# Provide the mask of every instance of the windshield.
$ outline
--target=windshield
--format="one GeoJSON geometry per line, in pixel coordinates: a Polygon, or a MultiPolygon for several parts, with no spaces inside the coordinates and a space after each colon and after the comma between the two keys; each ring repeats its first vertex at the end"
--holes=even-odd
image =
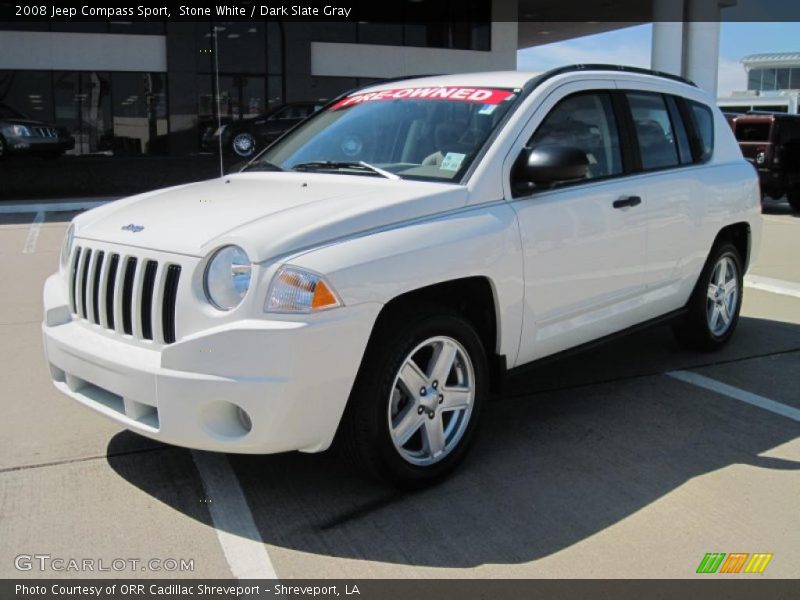
{"type": "Polygon", "coordinates": [[[306,122],[280,140],[247,166],[246,170],[273,169],[292,169],[431,180],[456,180],[467,169],[517,97],[517,90],[452,87],[429,87],[425,88],[400,88],[375,92],[356,93],[344,98],[306,122]]]}

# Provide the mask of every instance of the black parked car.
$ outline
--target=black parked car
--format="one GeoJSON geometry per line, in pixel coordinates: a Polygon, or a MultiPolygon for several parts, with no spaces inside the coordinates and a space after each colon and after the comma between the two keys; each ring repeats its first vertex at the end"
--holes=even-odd
{"type": "Polygon", "coordinates": [[[57,126],[33,119],[6,105],[0,103],[0,160],[12,155],[34,155],[46,158],[54,158],[58,157],[75,146],[75,140],[66,129],[57,126]]]}
{"type": "Polygon", "coordinates": [[[235,155],[242,158],[250,158],[271,143],[286,131],[324,106],[322,102],[296,102],[282,105],[263,115],[257,117],[229,122],[215,131],[208,129],[203,137],[203,148],[208,151],[218,151],[221,135],[223,152],[235,155]]]}

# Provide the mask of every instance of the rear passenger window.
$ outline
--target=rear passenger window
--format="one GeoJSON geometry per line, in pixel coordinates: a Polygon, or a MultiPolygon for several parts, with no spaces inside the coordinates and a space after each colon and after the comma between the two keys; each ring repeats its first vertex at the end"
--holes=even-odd
{"type": "Polygon", "coordinates": [[[675,98],[671,96],[665,96],[673,129],[675,136],[675,141],[677,146],[681,164],[690,164],[694,162],[691,151],[691,147],[688,134],[677,104],[675,98]]]}
{"type": "Polygon", "coordinates": [[[713,115],[709,107],[694,101],[687,101],[694,123],[695,130],[699,139],[701,153],[700,162],[707,162],[711,157],[713,149],[714,138],[713,115]]]}
{"type": "Polygon", "coordinates": [[[547,115],[528,143],[528,148],[543,144],[575,147],[585,152],[589,161],[588,179],[607,177],[623,173],[618,132],[610,97],[604,93],[582,93],[565,98],[547,115]]]}
{"type": "Polygon", "coordinates": [[[679,165],[678,151],[668,109],[662,95],[653,93],[629,92],[627,96],[634,123],[636,135],[638,140],[643,170],[648,170],[672,167],[679,165]]]}

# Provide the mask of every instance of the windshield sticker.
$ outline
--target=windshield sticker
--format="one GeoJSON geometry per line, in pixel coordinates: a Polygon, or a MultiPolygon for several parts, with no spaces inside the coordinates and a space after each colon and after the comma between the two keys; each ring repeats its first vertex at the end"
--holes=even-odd
{"type": "Polygon", "coordinates": [[[448,152],[444,157],[442,161],[440,166],[440,170],[451,171],[458,171],[458,170],[466,155],[461,153],[456,153],[448,152]]]}
{"type": "Polygon", "coordinates": [[[331,111],[364,103],[385,100],[393,100],[406,98],[415,99],[459,101],[484,104],[483,111],[488,105],[493,107],[514,95],[512,91],[504,90],[462,87],[428,87],[424,88],[402,88],[356,94],[346,97],[332,106],[331,111]]]}
{"type": "Polygon", "coordinates": [[[489,115],[493,113],[497,106],[498,105],[492,104],[484,104],[478,112],[479,114],[484,115],[489,115]]]}

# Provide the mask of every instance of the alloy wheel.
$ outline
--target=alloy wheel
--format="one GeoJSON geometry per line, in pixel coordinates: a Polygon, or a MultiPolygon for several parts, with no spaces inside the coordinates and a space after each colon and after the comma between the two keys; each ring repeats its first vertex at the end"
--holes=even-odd
{"type": "Polygon", "coordinates": [[[457,446],[468,426],[475,400],[475,371],[469,356],[463,345],[453,338],[445,336],[436,336],[425,340],[411,351],[403,361],[393,383],[388,404],[388,417],[389,429],[394,446],[403,459],[414,465],[426,466],[439,462],[451,453],[457,446]]]}
{"type": "Polygon", "coordinates": [[[712,334],[719,337],[725,334],[730,327],[734,319],[739,297],[739,276],[737,267],[733,259],[729,256],[722,256],[713,269],[707,290],[707,323],[712,334]]]}

